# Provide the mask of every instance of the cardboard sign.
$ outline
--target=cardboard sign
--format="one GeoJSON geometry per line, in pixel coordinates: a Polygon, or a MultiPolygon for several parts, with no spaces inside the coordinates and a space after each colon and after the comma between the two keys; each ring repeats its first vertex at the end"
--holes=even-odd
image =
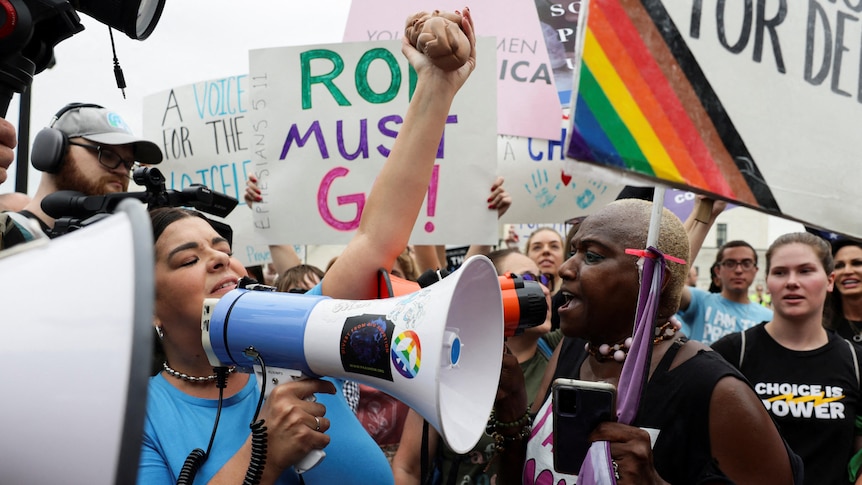
{"type": "MultiPolygon", "coordinates": [[[[416,79],[402,53],[400,41],[379,41],[250,50],[249,121],[253,161],[251,168],[257,176],[264,201],[254,206],[254,223],[257,230],[269,243],[320,244],[346,244],[357,227],[370,189],[396,138],[416,79]]],[[[495,130],[496,100],[493,39],[479,39],[478,52],[483,59],[454,99],[438,151],[431,183],[410,240],[415,244],[493,243],[496,239],[496,212],[487,209],[486,199],[495,177],[495,130]]]]}
{"type": "MultiPolygon", "coordinates": [[[[560,105],[552,67],[537,14],[537,8],[532,0],[508,0],[504,3],[491,0],[482,0],[468,4],[475,22],[476,36],[495,36],[497,57],[494,69],[497,82],[497,133],[517,136],[556,139],[558,134],[556,118],[560,105]]],[[[461,0],[352,0],[344,37],[344,41],[372,41],[402,38],[407,18],[417,12],[438,10],[454,12],[462,10],[465,5],[461,0]]],[[[476,60],[479,66],[491,63],[489,55],[479,55],[476,60]]]]}
{"type": "Polygon", "coordinates": [[[637,174],[670,186],[711,194],[761,211],[854,236],[862,236],[862,226],[856,216],[862,208],[857,192],[862,183],[862,171],[858,170],[858,128],[862,115],[862,86],[860,70],[862,26],[859,2],[826,0],[722,2],[651,0],[589,0],[586,27],[581,31],[582,59],[578,68],[573,129],[567,147],[567,156],[637,174]]]}
{"type": "Polygon", "coordinates": [[[207,214],[207,216],[228,223],[233,229],[233,254],[247,266],[266,264],[271,259],[266,242],[254,233],[252,213],[243,200],[247,180],[252,168],[251,153],[252,131],[248,118],[249,109],[247,95],[249,80],[247,75],[243,74],[181,86],[144,97],[143,136],[160,145],[164,156],[163,162],[155,167],[166,177],[166,189],[181,191],[194,184],[203,184],[212,190],[238,199],[239,204],[224,220],[207,214]]]}
{"type": "Polygon", "coordinates": [[[588,173],[566,170],[564,151],[569,121],[565,114],[561,117],[562,125],[558,137],[553,140],[515,137],[499,135],[497,147],[499,172],[505,179],[504,185],[512,200],[512,205],[500,220],[504,223],[554,224],[591,213],[616,199],[623,187],[588,173]]]}

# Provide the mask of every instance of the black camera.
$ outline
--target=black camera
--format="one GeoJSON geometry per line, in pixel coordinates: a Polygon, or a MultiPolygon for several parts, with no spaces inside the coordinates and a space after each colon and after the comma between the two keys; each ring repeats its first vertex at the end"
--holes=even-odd
{"type": "Polygon", "coordinates": [[[143,40],[151,34],[161,15],[166,0],[3,0],[0,4],[0,113],[4,118],[14,92],[22,93],[31,83],[34,76],[54,63],[53,49],[56,44],[84,30],[76,11],[87,14],[100,22],[123,32],[132,39],[143,40]]]}
{"type": "MultiPolygon", "coordinates": [[[[96,196],[87,196],[77,191],[60,191],[50,194],[43,199],[41,206],[44,212],[55,219],[54,229],[48,235],[53,238],[86,226],[113,213],[120,201],[130,198],[138,200],[146,204],[149,210],[160,207],[188,207],[221,217],[226,217],[238,204],[238,200],[227,195],[213,191],[204,185],[194,184],[179,191],[166,189],[164,176],[158,169],[150,167],[142,167],[134,169],[133,178],[136,184],[145,186],[146,190],[142,192],[132,192],[114,193],[96,196]]],[[[221,234],[222,230],[231,231],[228,226],[217,221],[209,220],[221,234]]]]}

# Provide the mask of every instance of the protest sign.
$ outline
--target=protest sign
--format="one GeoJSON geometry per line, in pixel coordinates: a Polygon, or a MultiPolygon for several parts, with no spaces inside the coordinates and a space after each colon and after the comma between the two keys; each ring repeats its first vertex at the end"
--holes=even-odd
{"type": "MultiPolygon", "coordinates": [[[[689,216],[694,208],[694,204],[697,196],[698,195],[692,192],[678,189],[669,189],[665,191],[664,206],[675,214],[680,220],[685,221],[689,216]]],[[[727,204],[723,212],[725,212],[738,206],[734,204],[727,204]]]]}
{"type": "Polygon", "coordinates": [[[233,254],[247,266],[264,264],[270,260],[269,250],[264,240],[254,234],[251,211],[243,202],[246,181],[251,171],[251,130],[248,119],[248,76],[243,74],[180,86],[144,97],[143,130],[144,137],[158,143],[164,155],[164,161],[156,167],[165,177],[166,189],[180,191],[194,184],[201,184],[239,200],[239,205],[224,219],[207,215],[230,225],[233,230],[233,254]]]}
{"type": "Polygon", "coordinates": [[[598,163],[665,183],[670,186],[711,194],[758,210],[850,235],[862,236],[862,226],[856,216],[862,209],[862,202],[856,194],[862,182],[862,172],[855,168],[858,155],[858,128],[862,115],[862,42],[862,3],[838,0],[721,2],[650,0],[592,0],[588,3],[586,28],[581,31],[582,58],[576,78],[576,105],[567,155],[576,159],[598,163]]]}
{"type": "MultiPolygon", "coordinates": [[[[504,3],[491,0],[480,0],[469,5],[475,24],[476,36],[495,36],[497,57],[494,75],[497,79],[497,133],[518,136],[552,139],[557,138],[559,128],[556,118],[561,107],[554,81],[554,75],[533,0],[509,0],[504,3]]],[[[453,12],[464,8],[463,0],[352,0],[344,37],[344,41],[371,41],[402,38],[408,16],[420,11],[440,10],[453,12]]],[[[480,55],[478,61],[479,66],[492,62],[490,56],[480,55]]]]}
{"type": "Polygon", "coordinates": [[[499,135],[497,147],[499,174],[505,178],[504,186],[512,198],[512,205],[500,220],[505,223],[552,224],[559,223],[575,217],[587,215],[616,199],[623,186],[606,181],[591,174],[575,171],[564,171],[564,149],[568,126],[568,117],[564,113],[561,117],[562,124],[557,138],[552,140],[527,138],[499,135]]]}
{"type": "Polygon", "coordinates": [[[580,16],[581,0],[570,0],[561,2],[557,0],[535,0],[535,5],[549,57],[561,105],[566,108],[570,108],[575,62],[580,59],[576,44],[578,24],[582,17],[580,16]]]}
{"type": "MultiPolygon", "coordinates": [[[[401,52],[401,41],[378,41],[250,50],[249,123],[254,161],[252,169],[259,179],[263,200],[253,208],[256,231],[270,243],[319,244],[346,244],[357,227],[367,196],[399,130],[416,77],[401,52]]],[[[430,186],[411,237],[412,244],[451,244],[492,243],[496,240],[496,212],[488,210],[486,200],[495,177],[495,142],[496,84],[494,80],[494,43],[489,37],[478,40],[478,56],[483,59],[454,99],[439,148],[430,186]]]]}

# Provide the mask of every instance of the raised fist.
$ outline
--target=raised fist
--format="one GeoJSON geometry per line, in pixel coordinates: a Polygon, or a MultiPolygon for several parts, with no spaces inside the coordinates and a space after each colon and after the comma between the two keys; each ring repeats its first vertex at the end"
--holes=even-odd
{"type": "Polygon", "coordinates": [[[407,19],[405,35],[412,45],[431,59],[434,64],[443,70],[450,71],[460,68],[468,59],[471,51],[469,40],[461,28],[462,18],[460,14],[436,10],[432,13],[420,12],[407,19]]]}

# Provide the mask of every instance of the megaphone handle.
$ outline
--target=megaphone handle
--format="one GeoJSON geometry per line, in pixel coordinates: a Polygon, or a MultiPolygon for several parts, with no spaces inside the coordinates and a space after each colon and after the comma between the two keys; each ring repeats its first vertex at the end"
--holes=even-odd
{"type": "MultiPolygon", "coordinates": [[[[298,474],[302,474],[318,465],[325,457],[326,453],[322,450],[315,449],[310,452],[298,462],[294,465],[294,469],[298,474]]],[[[313,394],[305,399],[307,401],[315,402],[316,398],[313,394]]],[[[297,379],[303,378],[301,377],[297,379]]]]}
{"type": "Polygon", "coordinates": [[[317,465],[325,458],[326,454],[323,450],[314,449],[298,462],[294,466],[295,471],[299,474],[304,473],[317,465]]]}
{"type": "MultiPolygon", "coordinates": [[[[267,376],[263,376],[263,368],[255,363],[254,368],[256,377],[260,384],[263,379],[276,385],[280,382],[290,380],[299,380],[304,378],[301,372],[290,369],[283,369],[275,367],[266,367],[267,376]]],[[[304,473],[319,464],[327,454],[322,450],[313,450],[293,466],[298,475],[304,473]]],[[[268,397],[273,386],[266,386],[265,397],[268,397]]],[[[306,397],[306,401],[316,401],[316,397],[313,395],[306,397]]]]}

